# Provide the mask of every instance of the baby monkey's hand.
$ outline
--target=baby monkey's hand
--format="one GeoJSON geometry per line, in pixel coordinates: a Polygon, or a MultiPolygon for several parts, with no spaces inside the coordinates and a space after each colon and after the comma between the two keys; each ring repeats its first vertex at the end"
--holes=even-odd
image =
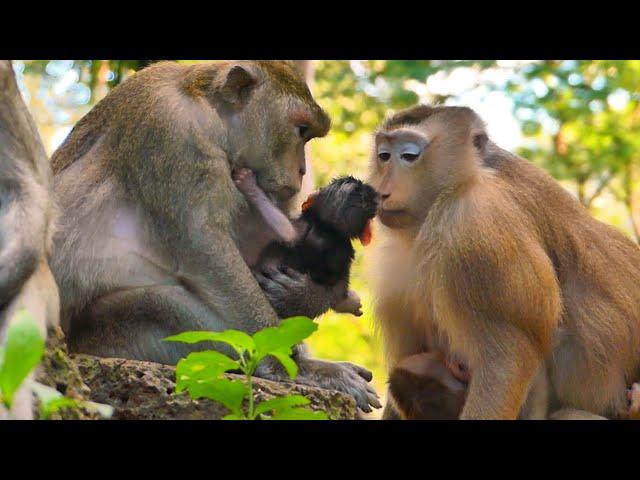
{"type": "Polygon", "coordinates": [[[255,173],[251,170],[246,168],[242,168],[232,173],[232,177],[237,188],[245,194],[251,196],[256,194],[259,190],[256,180],[255,173]]]}

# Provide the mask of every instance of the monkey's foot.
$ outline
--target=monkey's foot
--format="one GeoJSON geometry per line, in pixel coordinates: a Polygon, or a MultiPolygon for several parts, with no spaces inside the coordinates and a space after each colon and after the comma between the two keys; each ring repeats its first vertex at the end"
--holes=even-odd
{"type": "MultiPolygon", "coordinates": [[[[371,407],[378,408],[382,407],[375,389],[369,383],[372,379],[372,373],[363,367],[347,362],[333,362],[299,357],[296,361],[299,367],[299,372],[296,378],[295,383],[333,390],[348,394],[354,398],[359,409],[368,413],[372,411],[371,407]]],[[[261,363],[256,371],[257,376],[273,380],[282,380],[286,375],[280,365],[268,358],[261,363]]]]}
{"type": "Polygon", "coordinates": [[[332,307],[334,311],[341,313],[350,313],[355,316],[359,316],[363,315],[361,301],[357,293],[353,290],[349,290],[346,297],[332,307]]]}
{"type": "Polygon", "coordinates": [[[248,195],[255,193],[259,188],[257,184],[256,179],[255,173],[251,170],[246,168],[242,168],[232,173],[232,176],[235,184],[239,190],[248,195]]]}
{"type": "Polygon", "coordinates": [[[628,392],[627,395],[629,403],[628,417],[629,419],[640,420],[640,383],[634,383],[631,388],[628,392]]]}
{"type": "Polygon", "coordinates": [[[300,372],[295,382],[328,389],[337,390],[352,395],[361,410],[368,413],[372,411],[371,407],[378,408],[382,407],[375,389],[369,383],[373,377],[371,372],[357,365],[347,362],[333,362],[311,359],[307,359],[299,363],[300,372]]]}

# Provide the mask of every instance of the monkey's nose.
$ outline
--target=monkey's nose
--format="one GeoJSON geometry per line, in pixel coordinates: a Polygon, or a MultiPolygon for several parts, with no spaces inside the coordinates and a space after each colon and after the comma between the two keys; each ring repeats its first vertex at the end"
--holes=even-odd
{"type": "Polygon", "coordinates": [[[300,168],[299,171],[300,176],[303,177],[306,173],[306,166],[305,168],[304,166],[300,168]]]}
{"type": "Polygon", "coordinates": [[[388,193],[379,193],[379,198],[382,202],[383,201],[387,200],[390,196],[392,194],[388,193]]]}

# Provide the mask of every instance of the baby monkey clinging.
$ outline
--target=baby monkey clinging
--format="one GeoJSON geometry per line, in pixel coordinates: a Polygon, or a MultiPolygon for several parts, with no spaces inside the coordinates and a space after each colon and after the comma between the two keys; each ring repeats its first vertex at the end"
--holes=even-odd
{"type": "MultiPolygon", "coordinates": [[[[339,301],[331,306],[335,311],[362,315],[360,299],[354,291],[348,289],[350,269],[354,256],[354,249],[350,241],[358,237],[364,246],[372,240],[370,223],[377,211],[377,194],[372,187],[350,176],[335,179],[327,186],[309,196],[302,206],[302,214],[291,222],[270,200],[257,184],[254,173],[246,168],[234,173],[234,181],[250,202],[260,213],[276,235],[275,240],[268,244],[261,253],[255,268],[259,272],[264,266],[275,267],[283,270],[288,268],[301,273],[310,275],[314,282],[330,287],[340,284],[344,286],[344,293],[339,301]]],[[[284,316],[274,304],[277,314],[284,316]]]]}

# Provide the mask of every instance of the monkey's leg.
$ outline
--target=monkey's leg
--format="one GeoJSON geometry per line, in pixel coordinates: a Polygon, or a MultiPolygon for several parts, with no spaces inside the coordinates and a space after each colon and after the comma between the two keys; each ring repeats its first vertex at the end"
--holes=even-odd
{"type": "MultiPolygon", "coordinates": [[[[15,314],[22,309],[26,309],[28,313],[36,324],[42,336],[46,338],[47,328],[58,324],[59,318],[59,297],[57,287],[47,263],[43,259],[29,280],[25,283],[17,297],[0,313],[0,344],[4,343],[6,334],[9,327],[16,319],[15,314]]],[[[12,418],[25,420],[33,418],[33,396],[28,384],[33,379],[33,371],[15,395],[10,413],[12,418]]],[[[0,412],[0,419],[4,414],[0,412]]]]}
{"type": "MultiPolygon", "coordinates": [[[[172,365],[192,351],[210,348],[214,345],[199,344],[194,346],[178,343],[161,341],[165,337],[186,331],[197,330],[223,330],[229,327],[194,296],[180,286],[155,286],[127,290],[108,295],[99,299],[84,313],[82,320],[75,322],[69,336],[69,346],[72,351],[106,357],[114,357],[150,361],[172,365]]],[[[220,344],[214,344],[217,349],[231,353],[220,344]]]]}

